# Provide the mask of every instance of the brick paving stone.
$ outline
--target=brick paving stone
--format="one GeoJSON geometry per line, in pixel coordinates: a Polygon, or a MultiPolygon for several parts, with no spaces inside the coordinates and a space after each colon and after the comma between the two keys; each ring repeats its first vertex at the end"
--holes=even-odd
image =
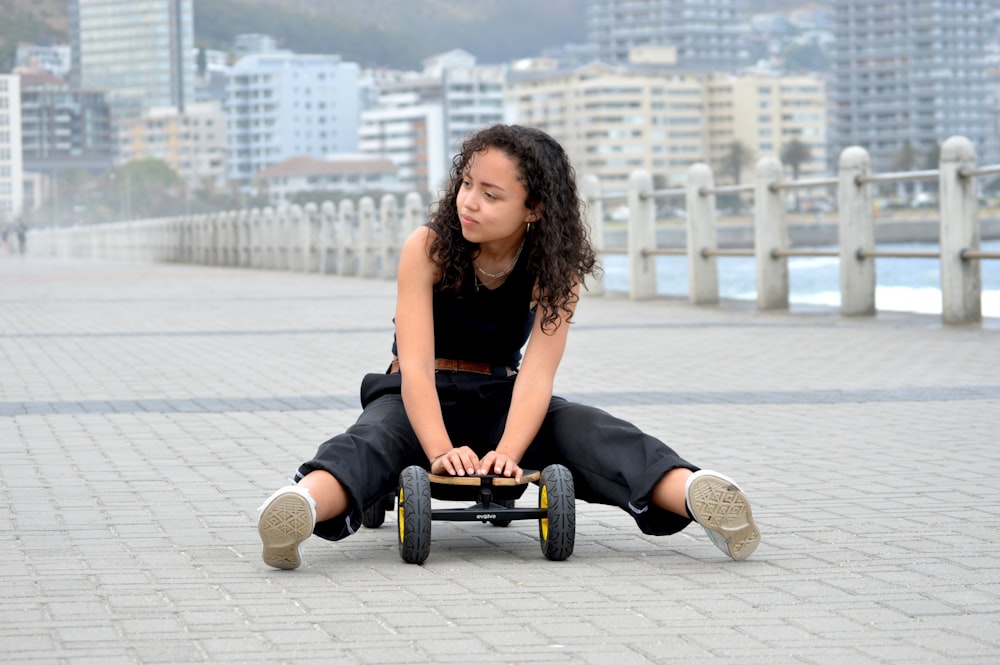
{"type": "Polygon", "coordinates": [[[736,476],[752,498],[764,541],[749,562],[730,563],[695,526],[667,539],[645,536],[617,509],[578,503],[577,551],[567,562],[547,562],[539,552],[536,525],[517,522],[504,530],[476,524],[435,523],[431,556],[423,567],[403,564],[396,549],[395,516],[338,544],[310,539],[301,571],[276,571],[261,564],[255,507],[328,437],[354,422],[360,377],[384,370],[390,352],[395,286],[389,281],[235,269],[26,258],[0,261],[0,493],[8,509],[0,512],[0,661],[24,663],[465,663],[655,663],[688,660],[752,663],[988,663],[1000,660],[1000,505],[995,498],[1000,465],[1000,321],[945,329],[935,317],[893,313],[850,319],[822,310],[762,313],[743,303],[694,308],[671,298],[638,303],[616,296],[583,299],[555,392],[610,410],[669,442],[694,462],[736,476]]]}

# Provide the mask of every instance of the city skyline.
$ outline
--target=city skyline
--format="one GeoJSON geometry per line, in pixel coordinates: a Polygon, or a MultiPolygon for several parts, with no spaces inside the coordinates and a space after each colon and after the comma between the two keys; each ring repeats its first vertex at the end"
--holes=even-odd
{"type": "MultiPolygon", "coordinates": [[[[425,59],[422,70],[367,69],[345,58],[280,49],[279,40],[265,34],[237,36],[242,57],[233,63],[227,53],[183,47],[196,42],[192,0],[130,5],[132,15],[102,0],[71,0],[71,89],[106,90],[116,129],[110,140],[116,170],[135,159],[161,159],[182,177],[186,189],[239,187],[243,194],[259,194],[255,175],[284,160],[306,156],[316,159],[358,153],[395,163],[400,185],[432,192],[441,181],[464,134],[488,123],[514,120],[550,129],[562,102],[521,101],[524,75],[586,76],[587,68],[600,62],[610,69],[603,76],[645,76],[674,85],[687,78],[697,83],[696,99],[657,101],[647,92],[584,100],[580,83],[559,94],[571,105],[603,109],[596,126],[579,109],[562,119],[557,133],[585,172],[604,173],[619,182],[631,167],[649,169],[664,182],[682,184],[688,166],[702,160],[718,168],[741,143],[744,159],[783,154],[789,142],[804,145],[803,172],[815,175],[831,169],[844,146],[858,144],[870,148],[875,168],[924,166],[941,140],[952,134],[968,135],[986,160],[1000,159],[997,131],[1000,63],[990,71],[986,57],[995,48],[986,22],[952,12],[956,2],[907,0],[908,14],[899,15],[897,3],[840,0],[745,18],[753,3],[746,0],[629,0],[586,0],[587,44],[544,51],[502,65],[485,64],[458,48],[425,59]],[[820,98],[796,99],[772,91],[794,90],[798,84],[747,83],[760,76],[792,79],[790,52],[804,62],[817,53],[830,53],[831,71],[817,70],[803,89],[819,90],[820,98]],[[212,113],[229,127],[222,146],[213,125],[212,113]],[[712,39],[685,39],[702,33],[716,23],[712,39]],[[928,76],[947,70],[949,75],[928,86],[928,76]],[[616,123],[632,125],[626,141],[616,123]],[[897,35],[886,43],[867,44],[890,34],[897,35]],[[147,40],[133,27],[144,22],[147,40]]],[[[35,148],[47,133],[35,131],[46,98],[26,84],[20,92],[38,99],[24,114],[24,172],[38,170],[35,148]]],[[[81,118],[94,104],[78,96],[53,117],[81,118]]],[[[66,66],[57,47],[30,51],[53,67],[66,66]]],[[[48,133],[77,135],[86,125],[74,120],[48,133]]],[[[975,15],[988,14],[994,3],[972,0],[975,15]]],[[[45,186],[36,187],[29,202],[37,207],[45,186]]]]}

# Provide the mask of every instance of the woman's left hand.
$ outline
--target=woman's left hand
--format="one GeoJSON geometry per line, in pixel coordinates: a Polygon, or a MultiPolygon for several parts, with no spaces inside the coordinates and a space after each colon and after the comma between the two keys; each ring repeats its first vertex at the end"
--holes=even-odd
{"type": "Polygon", "coordinates": [[[480,462],[480,466],[479,471],[480,475],[501,475],[507,477],[513,477],[516,482],[521,482],[523,472],[517,461],[508,455],[494,450],[486,454],[480,462]]]}

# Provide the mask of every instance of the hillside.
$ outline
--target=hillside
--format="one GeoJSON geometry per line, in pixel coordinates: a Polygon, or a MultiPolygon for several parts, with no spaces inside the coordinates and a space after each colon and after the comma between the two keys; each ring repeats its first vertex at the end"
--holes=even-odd
{"type": "Polygon", "coordinates": [[[339,0],[335,3],[319,0],[195,0],[196,36],[202,45],[220,48],[230,43],[234,35],[245,32],[261,32],[276,37],[283,47],[300,52],[338,53],[365,66],[417,68],[422,58],[454,48],[464,48],[484,63],[502,62],[535,54],[546,47],[585,41],[584,12],[585,0],[479,0],[474,3],[455,0],[339,0]]]}
{"type": "MultiPolygon", "coordinates": [[[[302,53],[335,53],[366,66],[419,68],[422,58],[454,48],[462,48],[477,56],[481,63],[497,63],[534,55],[547,48],[586,41],[584,14],[587,0],[302,0],[194,0],[196,42],[201,46],[227,50],[234,36],[241,33],[264,33],[275,37],[283,47],[302,53]]],[[[0,0],[0,71],[10,68],[18,40],[67,42],[67,0],[0,0]]],[[[795,7],[829,4],[830,0],[749,0],[748,7],[752,12],[781,11],[795,7]]]]}
{"type": "Polygon", "coordinates": [[[19,41],[42,43],[47,42],[66,42],[68,25],[65,0],[0,0],[0,72],[9,71],[13,64],[17,46],[19,41]]]}
{"type": "MultiPolygon", "coordinates": [[[[204,47],[227,49],[236,34],[253,32],[273,35],[281,46],[302,53],[335,53],[366,66],[419,68],[422,58],[454,48],[462,48],[476,55],[482,63],[502,62],[535,54],[545,48],[585,40],[584,9],[587,0],[478,0],[473,3],[462,0],[259,0],[194,0],[196,42],[204,47]]],[[[0,0],[0,70],[10,68],[18,41],[67,41],[66,0],[0,0]]]]}

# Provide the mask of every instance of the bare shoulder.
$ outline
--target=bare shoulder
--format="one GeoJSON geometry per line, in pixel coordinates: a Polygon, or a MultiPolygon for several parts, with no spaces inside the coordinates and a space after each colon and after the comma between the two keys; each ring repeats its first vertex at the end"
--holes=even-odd
{"type": "Polygon", "coordinates": [[[401,249],[399,269],[399,278],[412,278],[418,275],[423,275],[435,282],[439,277],[440,269],[431,258],[431,246],[437,235],[435,231],[425,224],[413,231],[405,241],[401,249]]]}

